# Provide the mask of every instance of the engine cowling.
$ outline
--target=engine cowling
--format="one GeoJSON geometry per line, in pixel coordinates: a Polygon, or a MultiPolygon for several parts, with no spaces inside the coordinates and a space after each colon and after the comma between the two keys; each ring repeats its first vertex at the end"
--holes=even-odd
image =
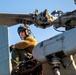
{"type": "Polygon", "coordinates": [[[72,29],[67,31],[61,34],[57,35],[53,37],[43,41],[37,44],[36,48],[35,46],[32,52],[34,57],[39,61],[43,63],[48,62],[46,56],[51,55],[54,53],[57,53],[61,51],[64,52],[65,55],[68,56],[69,56],[76,53],[76,28],[74,28],[72,29]]]}

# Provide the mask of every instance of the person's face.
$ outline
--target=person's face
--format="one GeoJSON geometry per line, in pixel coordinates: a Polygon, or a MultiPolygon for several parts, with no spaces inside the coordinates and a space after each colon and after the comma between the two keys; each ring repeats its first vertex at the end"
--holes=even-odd
{"type": "Polygon", "coordinates": [[[23,31],[22,30],[19,34],[21,38],[25,38],[26,36],[25,32],[23,31]]]}

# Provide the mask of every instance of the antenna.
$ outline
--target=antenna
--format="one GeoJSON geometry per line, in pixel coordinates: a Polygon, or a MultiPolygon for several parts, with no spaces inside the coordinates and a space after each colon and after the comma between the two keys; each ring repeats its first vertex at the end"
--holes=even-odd
{"type": "MultiPolygon", "coordinates": [[[[76,5],[76,1],[76,0],[74,0],[74,4],[76,5]]],[[[75,10],[76,8],[76,7],[75,5],[75,10]]]]}

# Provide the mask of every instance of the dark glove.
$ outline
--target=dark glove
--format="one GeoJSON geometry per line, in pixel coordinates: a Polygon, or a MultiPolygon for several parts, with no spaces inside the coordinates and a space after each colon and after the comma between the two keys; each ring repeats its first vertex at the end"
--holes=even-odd
{"type": "Polygon", "coordinates": [[[11,53],[13,49],[12,46],[14,45],[12,45],[9,47],[10,51],[11,53]]]}

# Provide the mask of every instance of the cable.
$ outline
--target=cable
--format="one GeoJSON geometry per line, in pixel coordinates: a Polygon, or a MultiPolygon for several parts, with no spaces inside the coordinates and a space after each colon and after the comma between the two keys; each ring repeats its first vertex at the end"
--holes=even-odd
{"type": "Polygon", "coordinates": [[[61,32],[66,32],[64,31],[57,30],[57,28],[53,25],[53,27],[56,31],[61,32]]]}
{"type": "Polygon", "coordinates": [[[32,37],[33,36],[35,38],[34,34],[33,34],[31,30],[32,37]]]}

